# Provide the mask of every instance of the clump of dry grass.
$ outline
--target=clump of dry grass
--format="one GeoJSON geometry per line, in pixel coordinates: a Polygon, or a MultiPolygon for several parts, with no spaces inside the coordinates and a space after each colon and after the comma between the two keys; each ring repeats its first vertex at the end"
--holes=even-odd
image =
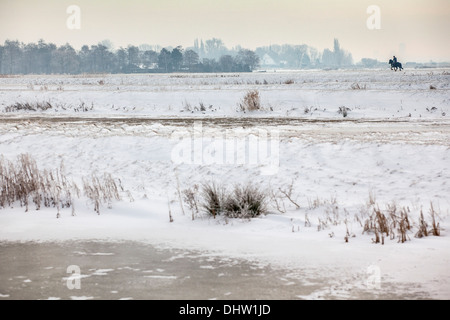
{"type": "Polygon", "coordinates": [[[202,101],[199,101],[198,106],[194,105],[190,105],[192,104],[186,100],[183,103],[183,107],[182,112],[189,112],[193,113],[198,111],[202,112],[211,111],[216,111],[211,104],[207,105],[202,101]]]}
{"type": "Polygon", "coordinates": [[[86,105],[85,102],[82,101],[77,107],[73,107],[73,110],[76,112],[86,112],[91,111],[94,109],[94,105],[92,102],[90,106],[86,105]]]}
{"type": "Polygon", "coordinates": [[[407,233],[409,231],[411,231],[411,225],[409,221],[408,213],[410,212],[409,208],[402,208],[400,212],[400,216],[398,220],[398,229],[399,234],[398,238],[399,238],[398,242],[404,243],[405,241],[409,240],[409,237],[407,233]]]}
{"type": "Polygon", "coordinates": [[[342,107],[339,107],[338,114],[342,114],[344,116],[342,117],[347,117],[348,113],[351,109],[344,106],[340,106],[342,107]]]}
{"type": "MultiPolygon", "coordinates": [[[[20,154],[14,162],[6,160],[2,155],[0,158],[0,209],[14,206],[17,202],[27,212],[33,203],[37,211],[44,207],[53,207],[57,209],[57,218],[60,218],[60,210],[66,208],[72,208],[72,215],[75,215],[74,202],[74,197],[80,198],[80,190],[77,184],[66,176],[63,164],[58,168],[53,170],[39,169],[34,159],[28,154],[20,154]]],[[[84,186],[84,193],[94,204],[94,208],[95,212],[100,213],[100,205],[106,203],[110,208],[114,200],[121,200],[120,193],[123,189],[119,180],[119,184],[109,174],[105,174],[100,178],[94,175],[88,178],[83,178],[84,186]]]]}
{"type": "Polygon", "coordinates": [[[366,90],[367,88],[366,84],[362,85],[361,85],[358,83],[354,83],[351,85],[351,89],[356,90],[366,90]]]}
{"type": "Polygon", "coordinates": [[[260,99],[260,95],[258,90],[249,90],[245,95],[239,105],[239,110],[243,112],[250,112],[262,110],[262,107],[260,99]]]}
{"type": "Polygon", "coordinates": [[[415,237],[419,238],[426,237],[429,235],[428,230],[428,224],[425,219],[423,215],[423,211],[421,210],[419,218],[419,228],[415,236],[415,237]]]}
{"type": "Polygon", "coordinates": [[[223,215],[229,218],[252,218],[267,213],[266,201],[267,199],[267,194],[255,186],[249,185],[236,185],[230,190],[212,183],[210,184],[204,184],[201,191],[202,205],[203,209],[214,218],[219,215],[223,215]]]}
{"type": "Polygon", "coordinates": [[[385,237],[389,237],[390,241],[398,237],[398,242],[403,243],[410,240],[410,234],[413,233],[413,229],[417,228],[415,235],[416,238],[421,238],[431,235],[440,236],[440,225],[435,219],[439,217],[432,203],[430,204],[429,215],[431,219],[431,223],[425,219],[422,209],[420,212],[418,224],[413,223],[411,219],[411,211],[409,207],[397,208],[395,203],[388,204],[383,212],[375,202],[375,197],[371,194],[367,207],[370,213],[366,213],[367,217],[363,225],[360,218],[357,216],[357,220],[363,227],[363,233],[373,233],[375,237],[371,239],[375,243],[380,243],[384,244],[385,237]]]}
{"type": "Polygon", "coordinates": [[[34,203],[36,210],[40,210],[41,206],[48,207],[57,207],[57,218],[60,213],[60,208],[72,207],[72,195],[76,190],[74,183],[69,181],[65,175],[62,167],[52,171],[43,170],[39,170],[34,159],[28,154],[20,154],[14,163],[3,158],[0,158],[0,208],[10,207],[17,202],[28,212],[30,204],[34,203]]]}
{"type": "Polygon", "coordinates": [[[89,106],[82,102],[77,106],[70,105],[66,105],[61,103],[39,102],[29,103],[31,102],[16,102],[16,103],[9,105],[4,108],[4,112],[18,112],[22,111],[39,112],[46,111],[51,109],[56,111],[61,110],[69,110],[71,109],[76,112],[84,112],[93,111],[94,107],[93,103],[89,106]]]}
{"type": "Polygon", "coordinates": [[[207,213],[212,215],[214,219],[217,215],[221,215],[224,211],[224,206],[226,199],[224,187],[218,186],[214,183],[209,184],[203,184],[201,193],[202,201],[202,206],[207,213]]]}
{"type": "Polygon", "coordinates": [[[431,233],[435,236],[440,236],[440,226],[438,222],[436,225],[436,218],[437,214],[433,206],[433,203],[430,203],[430,214],[432,221],[431,225],[432,225],[431,233]]]}
{"type": "Polygon", "coordinates": [[[364,227],[364,231],[368,231],[372,229],[375,235],[375,240],[371,239],[376,243],[380,243],[384,244],[384,239],[385,235],[389,236],[390,227],[386,217],[380,210],[379,208],[374,208],[373,215],[367,220],[365,225],[364,227]]]}
{"type": "Polygon", "coordinates": [[[116,181],[112,178],[110,174],[104,174],[103,176],[99,177],[94,174],[87,178],[83,178],[83,182],[84,192],[87,197],[93,202],[94,206],[94,211],[100,214],[100,204],[107,204],[109,209],[112,207],[112,200],[120,201],[121,199],[116,181]]]}
{"type": "Polygon", "coordinates": [[[410,239],[408,234],[411,230],[411,225],[409,219],[410,209],[404,206],[397,214],[397,208],[394,203],[387,206],[386,212],[384,213],[377,207],[373,206],[373,211],[366,220],[364,224],[363,233],[368,232],[372,232],[376,238],[371,240],[375,243],[380,243],[384,244],[385,237],[390,237],[391,240],[395,238],[395,231],[398,235],[398,242],[404,242],[410,239]]]}
{"type": "Polygon", "coordinates": [[[35,111],[33,112],[40,111],[45,111],[53,108],[53,105],[48,102],[39,102],[31,103],[27,102],[23,103],[19,102],[17,102],[13,104],[5,107],[4,111],[7,112],[28,111],[35,111]]]}
{"type": "Polygon", "coordinates": [[[225,205],[225,213],[227,217],[236,218],[251,218],[259,216],[267,212],[266,207],[266,194],[253,185],[248,184],[243,186],[239,185],[235,185],[231,193],[227,195],[225,205]]]}

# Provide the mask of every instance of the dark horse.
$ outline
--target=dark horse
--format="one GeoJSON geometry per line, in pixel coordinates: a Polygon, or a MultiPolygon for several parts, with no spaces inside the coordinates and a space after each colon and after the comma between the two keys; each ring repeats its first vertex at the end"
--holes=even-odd
{"type": "Polygon", "coordinates": [[[391,66],[391,70],[397,71],[399,68],[400,72],[403,68],[401,63],[399,62],[395,62],[391,59],[390,58],[389,63],[391,66]]]}

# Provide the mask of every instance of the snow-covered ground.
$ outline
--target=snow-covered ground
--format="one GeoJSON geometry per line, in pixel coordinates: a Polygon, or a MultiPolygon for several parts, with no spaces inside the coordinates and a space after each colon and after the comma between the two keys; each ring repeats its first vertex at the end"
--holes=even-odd
{"type": "Polygon", "coordinates": [[[181,74],[62,76],[24,76],[0,79],[0,110],[17,102],[49,102],[55,107],[45,113],[51,115],[72,114],[74,109],[82,105],[90,111],[76,113],[80,116],[106,115],[175,116],[242,116],[235,110],[247,90],[256,89],[260,91],[263,108],[274,111],[263,112],[263,116],[299,116],[307,118],[332,118],[343,117],[337,113],[339,106],[349,108],[349,118],[407,118],[440,118],[444,112],[449,117],[450,96],[448,96],[450,72],[448,69],[426,69],[395,72],[388,70],[348,70],[281,72],[242,74],[181,74]],[[200,102],[206,107],[206,112],[194,111],[200,108],[200,102]],[[191,109],[193,113],[185,111],[191,109]]]}
{"type": "MultiPolygon", "coordinates": [[[[100,216],[94,213],[92,204],[84,197],[75,200],[76,216],[71,216],[71,209],[63,209],[59,220],[53,207],[27,212],[18,205],[0,210],[0,241],[61,241],[78,239],[137,240],[160,247],[202,251],[215,256],[248,259],[286,270],[307,272],[310,278],[328,282],[306,296],[299,294],[299,298],[352,297],[352,290],[366,291],[382,297],[394,292],[401,297],[449,299],[450,295],[450,239],[448,235],[450,206],[450,70],[428,69],[393,72],[382,70],[358,71],[343,70],[238,74],[107,75],[91,76],[24,76],[0,78],[0,155],[13,162],[19,154],[30,153],[40,168],[54,170],[63,164],[66,175],[81,185],[81,178],[93,174],[109,173],[123,185],[122,201],[113,203],[112,208],[102,207],[100,216]],[[269,214],[252,220],[213,218],[204,213],[196,214],[194,221],[186,203],[180,203],[178,191],[213,181],[229,186],[239,183],[248,183],[273,192],[269,202],[269,214]],[[363,233],[363,223],[377,206],[385,212],[393,206],[408,209],[412,226],[405,243],[398,243],[398,232],[394,239],[385,239],[384,245],[373,243],[374,233],[363,233]],[[441,237],[415,238],[421,210],[429,223],[431,202],[437,213],[441,231],[441,237]],[[244,113],[235,111],[246,91],[259,89],[263,111],[244,113]],[[24,111],[6,112],[5,108],[16,103],[50,102],[53,108],[43,112],[24,111]],[[266,156],[251,161],[252,152],[261,151],[261,145],[270,149],[266,156]],[[289,190],[299,209],[281,193],[289,190]],[[337,111],[344,106],[350,110],[345,118],[337,111]],[[90,110],[83,112],[73,110],[83,104],[90,110]],[[206,111],[199,111],[201,101],[206,107],[206,111]],[[169,207],[174,221],[169,223],[169,207]],[[220,152],[234,154],[228,158],[220,152]],[[348,228],[349,242],[344,240],[348,228]]],[[[0,289],[1,297],[9,295],[0,289]]]]}

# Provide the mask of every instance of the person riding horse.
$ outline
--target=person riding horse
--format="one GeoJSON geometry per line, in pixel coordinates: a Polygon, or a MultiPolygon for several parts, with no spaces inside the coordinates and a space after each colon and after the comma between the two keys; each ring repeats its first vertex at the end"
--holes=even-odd
{"type": "Polygon", "coordinates": [[[391,65],[391,70],[393,70],[397,71],[399,68],[401,72],[402,68],[403,70],[402,64],[399,62],[397,62],[397,57],[393,56],[393,57],[394,58],[389,60],[389,64],[391,65]]]}

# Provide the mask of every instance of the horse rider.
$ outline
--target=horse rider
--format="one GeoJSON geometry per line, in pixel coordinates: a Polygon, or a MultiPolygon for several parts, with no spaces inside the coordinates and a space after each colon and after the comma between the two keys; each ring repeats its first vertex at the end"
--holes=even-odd
{"type": "Polygon", "coordinates": [[[395,55],[393,57],[393,61],[394,67],[397,62],[397,59],[395,55]]]}

